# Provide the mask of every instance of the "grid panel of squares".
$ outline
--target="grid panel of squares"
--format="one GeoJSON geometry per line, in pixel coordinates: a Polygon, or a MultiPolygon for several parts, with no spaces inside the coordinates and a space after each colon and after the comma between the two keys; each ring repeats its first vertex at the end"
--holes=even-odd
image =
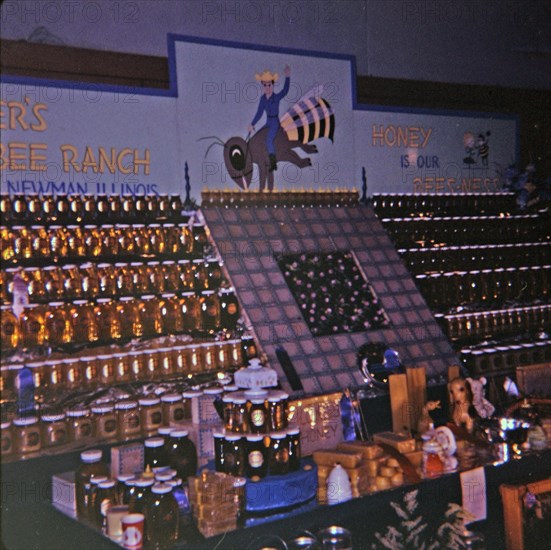
{"type": "Polygon", "coordinates": [[[226,208],[206,206],[203,211],[207,225],[224,261],[241,304],[272,367],[277,369],[283,387],[290,389],[275,353],[276,346],[286,349],[307,394],[337,391],[345,387],[357,387],[363,383],[356,362],[356,349],[367,342],[383,342],[397,350],[405,366],[424,366],[429,374],[443,374],[447,366],[457,362],[457,358],[435,320],[380,222],[369,206],[346,207],[226,208]],[[367,332],[314,337],[309,330],[276,262],[276,255],[324,252],[353,251],[361,269],[372,286],[390,322],[389,326],[367,332]]]}

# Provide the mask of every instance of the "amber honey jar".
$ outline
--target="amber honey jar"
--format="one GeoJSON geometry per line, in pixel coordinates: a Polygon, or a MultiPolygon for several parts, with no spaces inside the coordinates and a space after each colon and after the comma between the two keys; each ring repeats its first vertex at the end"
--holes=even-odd
{"type": "Polygon", "coordinates": [[[181,309],[179,306],[179,300],[174,293],[166,293],[162,295],[162,299],[159,306],[161,313],[163,325],[163,333],[168,335],[175,334],[179,334],[184,331],[184,327],[181,309]]]}
{"type": "Polygon", "coordinates": [[[82,364],[79,358],[67,358],[61,360],[64,381],[66,389],[76,389],[81,388],[84,378],[84,374],[82,368],[82,364]]]}
{"type": "Polygon", "coordinates": [[[23,347],[27,348],[31,348],[43,345],[44,343],[45,332],[44,319],[44,307],[37,304],[28,304],[23,311],[20,317],[20,325],[23,347]]]}
{"type": "Polygon", "coordinates": [[[47,308],[44,316],[45,332],[45,339],[50,345],[57,346],[73,342],[74,332],[72,318],[70,314],[70,309],[62,302],[50,302],[47,308]]]}
{"type": "Polygon", "coordinates": [[[97,360],[98,374],[100,384],[107,386],[112,386],[115,382],[115,369],[114,360],[113,356],[105,354],[101,354],[97,356],[97,360]]]}
{"type": "Polygon", "coordinates": [[[253,433],[266,433],[268,430],[268,414],[265,396],[259,396],[257,397],[252,397],[248,404],[249,429],[253,433]]]}
{"type": "Polygon", "coordinates": [[[99,383],[98,368],[97,358],[94,356],[81,356],[79,359],[81,363],[81,368],[83,375],[83,382],[88,388],[92,388],[96,387],[99,383]]]}
{"type": "Polygon", "coordinates": [[[69,441],[77,443],[85,442],[93,439],[94,433],[94,426],[91,414],[89,409],[85,407],[74,407],[66,410],[68,437],[69,441]]]}
{"type": "Polygon", "coordinates": [[[117,418],[117,436],[122,440],[138,437],[141,435],[141,424],[139,411],[137,402],[130,400],[125,400],[115,403],[115,410],[117,418]]]}
{"type": "Polygon", "coordinates": [[[38,419],[36,416],[28,416],[30,417],[16,418],[12,420],[14,446],[15,451],[18,455],[23,456],[38,452],[41,448],[41,438],[40,427],[38,419]]]}
{"type": "Polygon", "coordinates": [[[182,397],[184,409],[184,420],[193,420],[194,400],[197,401],[199,397],[204,394],[198,390],[190,390],[183,392],[182,397]]]}
{"type": "Polygon", "coordinates": [[[196,295],[192,292],[184,292],[180,301],[180,307],[183,322],[184,332],[192,333],[201,329],[202,325],[201,305],[196,295]]]}
{"type": "Polygon", "coordinates": [[[164,425],[168,426],[174,423],[180,423],[185,420],[185,414],[183,398],[180,394],[170,393],[161,396],[163,420],[164,425]]]}
{"type": "Polygon", "coordinates": [[[163,332],[163,322],[158,298],[153,295],[146,295],[141,297],[139,304],[139,308],[141,320],[143,327],[143,335],[146,337],[153,337],[161,335],[163,332]]]}
{"type": "Polygon", "coordinates": [[[202,330],[209,333],[213,333],[220,329],[220,302],[218,297],[213,290],[204,290],[200,299],[202,319],[202,330]]]}
{"type": "Polygon", "coordinates": [[[222,328],[230,331],[235,330],[239,316],[239,305],[233,289],[221,289],[220,294],[220,315],[222,328]]]}
{"type": "Polygon", "coordinates": [[[91,407],[91,410],[93,417],[95,433],[95,437],[101,440],[111,440],[117,438],[117,417],[116,417],[113,404],[99,404],[91,407]]]}
{"type": "Polygon", "coordinates": [[[163,417],[160,399],[157,397],[144,397],[139,399],[142,435],[149,436],[156,434],[158,429],[162,424],[163,417]]]}
{"type": "Polygon", "coordinates": [[[55,413],[51,414],[43,414],[41,417],[41,443],[42,449],[47,449],[68,443],[68,433],[66,417],[64,413],[55,413]]]}
{"type": "Polygon", "coordinates": [[[10,421],[5,421],[7,422],[2,422],[0,427],[1,429],[1,455],[3,458],[11,456],[14,452],[14,443],[13,438],[12,425],[10,421]]]}

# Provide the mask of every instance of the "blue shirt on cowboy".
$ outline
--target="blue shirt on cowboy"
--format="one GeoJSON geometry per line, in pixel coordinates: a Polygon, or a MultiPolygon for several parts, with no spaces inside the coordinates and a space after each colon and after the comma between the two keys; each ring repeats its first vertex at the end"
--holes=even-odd
{"type": "Polygon", "coordinates": [[[290,77],[286,77],[283,88],[280,92],[274,93],[268,98],[263,94],[260,100],[257,112],[251,123],[253,127],[259,120],[264,112],[265,110],[267,118],[265,127],[267,127],[268,131],[266,139],[267,150],[270,155],[275,155],[274,141],[278,130],[280,126],[279,119],[279,104],[288,92],[290,87],[290,77]]]}

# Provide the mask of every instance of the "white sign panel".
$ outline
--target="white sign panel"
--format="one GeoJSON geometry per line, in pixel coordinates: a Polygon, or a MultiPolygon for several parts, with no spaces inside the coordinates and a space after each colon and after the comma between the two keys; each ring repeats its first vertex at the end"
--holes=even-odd
{"type": "Polygon", "coordinates": [[[497,191],[502,187],[501,172],[517,158],[517,120],[511,116],[364,107],[356,104],[354,57],[208,40],[169,35],[170,90],[143,89],[3,77],[0,89],[0,190],[5,193],[141,195],[167,193],[185,196],[184,165],[188,163],[192,197],[199,201],[202,188],[268,191],[273,189],[362,188],[362,171],[365,167],[368,192],[452,193],[497,191]]]}

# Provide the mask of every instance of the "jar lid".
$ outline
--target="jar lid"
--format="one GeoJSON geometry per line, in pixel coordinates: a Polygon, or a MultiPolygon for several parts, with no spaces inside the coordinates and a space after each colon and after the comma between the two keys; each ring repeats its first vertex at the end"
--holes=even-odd
{"type": "Polygon", "coordinates": [[[0,429],[4,430],[9,428],[11,426],[11,422],[9,421],[5,421],[7,422],[2,422],[0,425],[0,429]]]}
{"type": "Polygon", "coordinates": [[[173,478],[166,481],[166,484],[170,485],[172,487],[177,487],[182,485],[183,483],[183,482],[182,478],[173,478]]]}
{"type": "Polygon", "coordinates": [[[237,391],[239,389],[237,385],[233,384],[229,384],[224,387],[224,391],[229,392],[237,391]]]}
{"type": "Polygon", "coordinates": [[[172,479],[177,475],[177,471],[173,469],[167,469],[155,473],[155,478],[159,481],[164,481],[164,482],[168,481],[172,479]]]}
{"type": "Polygon", "coordinates": [[[152,479],[146,479],[140,478],[135,481],[135,485],[138,487],[148,487],[153,485],[154,484],[154,480],[152,479]]]}
{"type": "Polygon", "coordinates": [[[134,474],[121,474],[117,476],[117,480],[123,483],[125,483],[135,478],[134,474]]]}
{"type": "Polygon", "coordinates": [[[160,437],[151,437],[153,438],[146,439],[144,442],[144,446],[150,448],[155,448],[162,447],[164,444],[164,439],[160,437]]]}
{"type": "Polygon", "coordinates": [[[90,483],[98,485],[108,480],[108,477],[106,476],[96,476],[92,475],[90,478],[90,483]]]}
{"type": "Polygon", "coordinates": [[[247,479],[243,477],[236,477],[233,484],[234,488],[241,487],[246,485],[247,479]]]}
{"type": "Polygon", "coordinates": [[[182,394],[183,398],[191,398],[200,396],[204,393],[198,390],[190,390],[188,391],[184,391],[182,394]]]}
{"type": "Polygon", "coordinates": [[[76,417],[81,417],[86,415],[89,411],[87,408],[75,408],[71,409],[67,409],[66,411],[66,415],[73,418],[76,417]]]}
{"type": "Polygon", "coordinates": [[[172,485],[163,483],[157,483],[153,485],[151,489],[152,493],[157,494],[167,494],[171,492],[173,488],[172,485]]]}
{"type": "Polygon", "coordinates": [[[244,393],[247,397],[251,398],[252,397],[264,397],[268,395],[268,391],[267,390],[259,389],[248,389],[250,390],[245,390],[244,393]]]}
{"type": "Polygon", "coordinates": [[[262,435],[247,435],[246,437],[247,441],[256,442],[262,441],[264,436],[262,435]]]}
{"type": "Polygon", "coordinates": [[[285,432],[272,432],[274,433],[270,433],[270,438],[278,440],[284,439],[287,437],[287,433],[285,432]]]}
{"type": "Polygon", "coordinates": [[[228,441],[237,441],[241,439],[243,437],[240,435],[226,435],[225,438],[228,441]]]}
{"type": "Polygon", "coordinates": [[[243,397],[234,397],[233,400],[234,403],[237,404],[241,405],[246,403],[248,401],[243,397]]]}
{"type": "Polygon", "coordinates": [[[38,422],[38,418],[35,416],[31,416],[27,417],[17,418],[13,420],[13,424],[16,426],[25,426],[32,425],[38,422]]]}
{"type": "Polygon", "coordinates": [[[252,404],[256,405],[260,404],[264,404],[265,400],[264,398],[253,398],[250,400],[252,404]]]}
{"type": "Polygon", "coordinates": [[[119,402],[115,404],[115,409],[120,410],[127,410],[132,409],[137,407],[137,403],[135,401],[125,400],[119,402]]]}
{"type": "Polygon", "coordinates": [[[296,435],[300,434],[300,429],[298,428],[290,428],[286,430],[286,433],[289,435],[296,435]]]}
{"type": "Polygon", "coordinates": [[[279,402],[283,400],[280,395],[274,394],[270,394],[268,397],[268,401],[274,403],[275,403],[279,402]]]}
{"type": "Polygon", "coordinates": [[[270,396],[272,395],[276,396],[275,395],[279,396],[279,398],[283,400],[287,400],[289,398],[289,394],[287,392],[280,390],[274,390],[270,391],[270,396]]]}
{"type": "Polygon", "coordinates": [[[63,413],[56,413],[52,414],[44,414],[39,418],[44,422],[59,422],[57,421],[62,420],[65,418],[65,414],[63,413]]]}
{"type": "Polygon", "coordinates": [[[103,455],[102,451],[98,449],[91,449],[89,450],[83,451],[80,455],[81,461],[87,463],[92,463],[97,462],[101,460],[103,455]]]}
{"type": "Polygon", "coordinates": [[[225,434],[223,430],[217,430],[213,431],[213,437],[216,438],[221,438],[225,437],[225,434]]]}
{"type": "Polygon", "coordinates": [[[222,399],[223,402],[226,403],[232,403],[235,401],[235,397],[230,394],[226,394],[222,399]]]}
{"type": "Polygon", "coordinates": [[[114,410],[114,406],[109,404],[106,404],[102,405],[92,406],[91,409],[92,413],[97,414],[101,414],[109,412],[111,412],[114,410]]]}
{"type": "Polygon", "coordinates": [[[161,401],[164,402],[172,403],[177,402],[182,400],[182,398],[179,394],[173,393],[168,393],[170,394],[165,394],[160,397],[161,401]]]}
{"type": "Polygon", "coordinates": [[[112,479],[108,479],[104,481],[103,481],[98,484],[98,487],[102,489],[106,489],[111,488],[115,486],[116,481],[112,479]]]}
{"type": "Polygon", "coordinates": [[[181,437],[186,437],[189,435],[189,431],[184,429],[175,429],[170,433],[170,437],[178,438],[181,437]]]}
{"type": "Polygon", "coordinates": [[[150,406],[155,405],[160,403],[160,399],[156,397],[146,397],[138,399],[139,404],[143,406],[150,406]]]}
{"type": "Polygon", "coordinates": [[[164,436],[169,435],[175,429],[172,427],[168,427],[162,426],[164,427],[159,427],[157,431],[158,434],[164,436]]]}
{"type": "Polygon", "coordinates": [[[224,390],[222,388],[214,387],[212,388],[207,388],[203,390],[204,394],[207,395],[219,395],[219,394],[223,393],[224,390]]]}

